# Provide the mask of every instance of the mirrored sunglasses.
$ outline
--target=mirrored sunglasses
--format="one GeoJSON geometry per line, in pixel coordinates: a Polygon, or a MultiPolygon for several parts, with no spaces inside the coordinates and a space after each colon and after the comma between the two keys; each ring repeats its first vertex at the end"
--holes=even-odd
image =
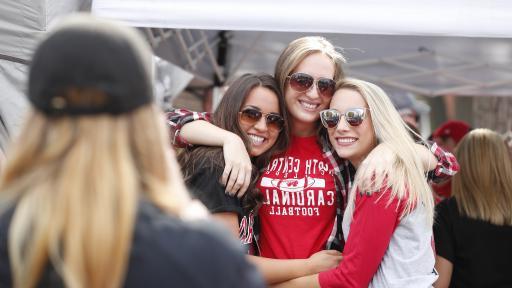
{"type": "Polygon", "coordinates": [[[344,116],[346,123],[354,127],[361,125],[367,114],[366,111],[370,110],[367,108],[351,108],[342,113],[335,109],[329,109],[320,111],[320,118],[323,126],[327,128],[336,128],[338,125],[342,116],[344,116]]]}

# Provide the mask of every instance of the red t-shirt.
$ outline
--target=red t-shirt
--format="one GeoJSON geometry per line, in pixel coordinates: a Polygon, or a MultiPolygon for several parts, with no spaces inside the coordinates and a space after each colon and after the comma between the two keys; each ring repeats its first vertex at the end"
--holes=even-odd
{"type": "Polygon", "coordinates": [[[284,259],[307,258],[312,254],[323,249],[335,223],[336,209],[337,203],[334,178],[331,164],[322,155],[322,150],[315,136],[307,137],[298,137],[294,136],[287,151],[273,158],[259,180],[258,187],[263,194],[264,200],[263,204],[259,211],[261,222],[261,233],[259,241],[261,256],[271,258],[284,259]]]}

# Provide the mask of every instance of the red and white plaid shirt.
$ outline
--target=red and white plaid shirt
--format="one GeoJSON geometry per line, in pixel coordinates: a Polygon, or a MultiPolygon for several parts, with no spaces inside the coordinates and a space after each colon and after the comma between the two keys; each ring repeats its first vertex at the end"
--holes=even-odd
{"type": "MultiPolygon", "coordinates": [[[[355,174],[355,168],[351,165],[349,161],[341,158],[332,150],[328,140],[325,136],[320,138],[320,142],[323,152],[323,157],[330,162],[334,170],[336,190],[338,202],[336,216],[336,224],[331,233],[326,245],[326,249],[334,249],[342,251],[344,244],[344,240],[341,227],[343,214],[347,204],[347,196],[352,186],[353,178],[355,174]]],[[[170,129],[171,140],[174,146],[182,148],[191,145],[181,137],[180,132],[181,128],[187,123],[197,120],[211,121],[211,113],[205,112],[196,112],[183,109],[174,109],[166,113],[167,123],[170,129]]],[[[459,169],[458,163],[454,155],[441,149],[436,143],[432,143],[430,150],[438,160],[436,168],[428,173],[428,181],[441,182],[457,173],[459,169]]]]}

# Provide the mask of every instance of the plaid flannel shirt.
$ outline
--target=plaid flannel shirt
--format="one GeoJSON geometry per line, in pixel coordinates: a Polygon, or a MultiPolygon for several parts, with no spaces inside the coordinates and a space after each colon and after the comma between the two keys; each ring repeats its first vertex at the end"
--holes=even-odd
{"type": "MultiPolygon", "coordinates": [[[[356,170],[349,161],[341,158],[335,153],[334,153],[326,136],[322,136],[319,141],[322,148],[323,156],[333,167],[335,178],[335,185],[337,196],[336,220],[333,228],[325,247],[327,249],[334,249],[342,251],[344,244],[344,239],[341,227],[343,214],[347,204],[347,197],[352,185],[354,175],[356,170]]],[[[180,136],[180,131],[183,125],[192,121],[199,120],[211,121],[211,113],[190,111],[185,109],[174,109],[166,113],[167,123],[169,126],[174,147],[186,147],[191,145],[180,136]]],[[[459,169],[458,163],[454,155],[441,149],[436,143],[432,143],[430,150],[435,156],[438,161],[435,169],[428,172],[428,181],[441,182],[457,173],[459,169]]]]}
{"type": "Polygon", "coordinates": [[[211,113],[205,112],[198,112],[192,111],[185,109],[172,109],[165,113],[167,121],[168,126],[170,130],[171,139],[171,143],[176,147],[180,148],[184,148],[191,145],[180,135],[181,129],[184,125],[190,122],[197,120],[204,120],[210,122],[211,120],[211,113]]]}

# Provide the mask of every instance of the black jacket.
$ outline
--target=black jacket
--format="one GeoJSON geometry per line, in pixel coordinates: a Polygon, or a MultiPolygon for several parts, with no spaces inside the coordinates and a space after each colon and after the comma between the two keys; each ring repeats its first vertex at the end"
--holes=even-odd
{"type": "MultiPolygon", "coordinates": [[[[247,262],[241,248],[236,240],[229,238],[229,233],[219,226],[208,221],[184,222],[178,219],[167,215],[151,204],[141,200],[137,215],[132,248],[124,287],[265,287],[263,281],[254,267],[247,262]]],[[[12,281],[7,248],[7,240],[8,230],[14,210],[10,209],[0,217],[0,287],[12,287],[12,281]]],[[[62,281],[49,264],[39,283],[39,287],[63,287],[62,281]]]]}

